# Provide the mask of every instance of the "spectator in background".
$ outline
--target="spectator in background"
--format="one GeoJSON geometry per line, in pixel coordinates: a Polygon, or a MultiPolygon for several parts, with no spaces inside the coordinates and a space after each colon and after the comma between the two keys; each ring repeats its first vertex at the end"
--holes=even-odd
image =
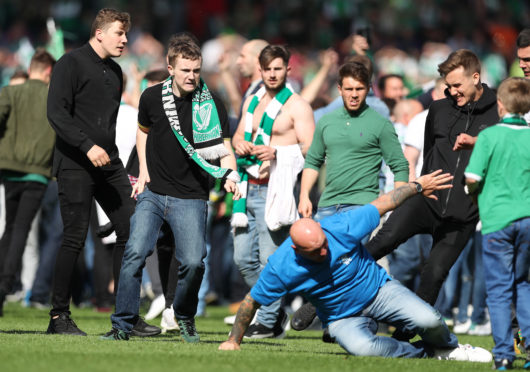
{"type": "Polygon", "coordinates": [[[9,83],[9,85],[16,85],[24,83],[29,77],[28,73],[24,71],[20,70],[16,70],[10,78],[9,83]]]}
{"type": "Polygon", "coordinates": [[[381,99],[391,99],[397,102],[404,98],[407,94],[407,90],[404,84],[403,78],[401,75],[393,74],[387,74],[379,77],[378,84],[379,95],[381,99]]]}
{"type": "MultiPolygon", "coordinates": [[[[517,57],[519,60],[519,65],[523,71],[524,75],[526,79],[530,79],[530,28],[526,28],[520,33],[517,39],[517,57]]],[[[530,111],[525,114],[525,118],[528,123],[530,123],[530,111]]]]}
{"type": "Polygon", "coordinates": [[[38,49],[31,59],[28,80],[20,84],[4,87],[0,92],[0,160],[1,178],[5,188],[6,220],[6,227],[0,243],[0,316],[3,315],[3,303],[7,294],[11,292],[17,273],[21,266],[22,258],[27,238],[32,222],[40,207],[51,175],[51,162],[55,136],[46,119],[46,103],[48,92],[48,86],[55,60],[49,53],[38,49]]]}

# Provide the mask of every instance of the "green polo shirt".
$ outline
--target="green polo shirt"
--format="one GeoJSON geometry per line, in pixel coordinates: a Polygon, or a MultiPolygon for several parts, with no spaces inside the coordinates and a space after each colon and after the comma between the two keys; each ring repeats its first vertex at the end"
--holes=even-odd
{"type": "Polygon", "coordinates": [[[322,117],[317,123],[312,143],[307,154],[304,167],[317,170],[326,162],[326,177],[325,188],[319,202],[319,208],[338,204],[366,204],[371,202],[379,196],[379,173],[383,158],[394,174],[395,181],[408,182],[409,169],[407,161],[404,156],[393,125],[386,119],[366,105],[356,112],[348,112],[343,106],[322,117]]]}
{"type": "Polygon", "coordinates": [[[482,223],[482,233],[486,234],[498,231],[508,226],[512,222],[525,217],[530,217],[530,153],[528,149],[530,142],[530,128],[523,117],[510,115],[504,117],[501,122],[480,132],[476,142],[468,165],[465,171],[466,177],[474,179],[480,182],[478,199],[479,213],[482,223]]]}

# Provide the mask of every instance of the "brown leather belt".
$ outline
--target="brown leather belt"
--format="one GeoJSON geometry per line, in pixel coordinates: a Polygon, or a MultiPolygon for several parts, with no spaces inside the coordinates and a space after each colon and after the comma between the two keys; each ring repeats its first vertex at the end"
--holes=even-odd
{"type": "Polygon", "coordinates": [[[248,181],[250,184],[261,185],[268,184],[269,180],[269,178],[258,179],[250,178],[249,177],[248,181]]]}

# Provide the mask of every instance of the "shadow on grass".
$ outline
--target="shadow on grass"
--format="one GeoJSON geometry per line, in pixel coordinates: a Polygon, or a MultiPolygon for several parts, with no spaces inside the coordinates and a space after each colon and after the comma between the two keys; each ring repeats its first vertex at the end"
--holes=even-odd
{"type": "Polygon", "coordinates": [[[25,330],[24,330],[0,330],[0,333],[5,334],[36,334],[34,335],[41,334],[46,334],[46,331],[25,330]]]}

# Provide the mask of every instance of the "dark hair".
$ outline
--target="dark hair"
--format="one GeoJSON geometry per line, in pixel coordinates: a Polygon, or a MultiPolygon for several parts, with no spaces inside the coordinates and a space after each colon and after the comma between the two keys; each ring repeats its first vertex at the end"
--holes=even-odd
{"type": "Polygon", "coordinates": [[[146,73],[144,77],[144,79],[148,80],[149,81],[158,82],[156,83],[163,81],[168,78],[169,74],[169,72],[165,69],[158,69],[154,70],[151,70],[146,73]]]}
{"type": "Polygon", "coordinates": [[[508,113],[517,113],[523,115],[530,111],[530,80],[520,77],[510,77],[503,81],[498,87],[497,96],[505,108],[508,113]]]}
{"type": "Polygon", "coordinates": [[[480,62],[478,58],[472,51],[465,49],[460,49],[451,53],[445,61],[438,65],[438,70],[441,76],[444,77],[451,72],[461,66],[463,67],[466,74],[470,75],[481,72],[481,66],[480,62]]]}
{"type": "Polygon", "coordinates": [[[56,62],[55,58],[43,48],[37,48],[30,62],[30,68],[29,66],[30,71],[42,71],[49,67],[53,67],[56,62]]]}
{"type": "Polygon", "coordinates": [[[351,62],[355,62],[363,64],[367,69],[370,77],[371,79],[373,75],[373,64],[369,57],[368,57],[364,55],[352,55],[354,56],[350,56],[345,59],[345,63],[351,62]]]}
{"type": "Polygon", "coordinates": [[[90,37],[94,37],[97,29],[106,30],[113,22],[117,21],[121,22],[125,31],[129,30],[131,23],[130,15],[126,12],[120,12],[114,9],[108,8],[102,8],[98,13],[92,24],[91,32],[90,37]]]}
{"type": "Polygon", "coordinates": [[[518,48],[525,48],[529,46],[530,46],[530,28],[525,28],[527,29],[522,30],[519,34],[516,41],[516,44],[518,48]]]}
{"type": "Polygon", "coordinates": [[[168,64],[174,66],[177,57],[179,57],[191,60],[197,60],[202,58],[201,51],[198,45],[194,42],[189,39],[172,39],[168,46],[168,55],[167,53],[168,64]]]}
{"type": "Polygon", "coordinates": [[[397,78],[401,80],[403,83],[403,76],[396,74],[386,74],[379,77],[378,84],[378,88],[381,95],[384,90],[385,90],[386,82],[388,79],[393,78],[397,78]]]}
{"type": "Polygon", "coordinates": [[[19,78],[23,78],[27,80],[29,77],[28,73],[26,71],[22,70],[16,70],[12,75],[10,78],[10,80],[16,79],[19,78]]]}
{"type": "Polygon", "coordinates": [[[370,76],[368,70],[362,63],[356,62],[349,62],[342,65],[339,69],[339,77],[338,82],[339,86],[342,86],[343,80],[346,77],[350,77],[364,84],[368,88],[370,85],[370,76]]]}
{"type": "Polygon", "coordinates": [[[171,35],[171,36],[168,43],[168,50],[173,45],[183,42],[191,43],[196,45],[200,48],[200,44],[199,41],[195,35],[189,32],[183,31],[185,32],[181,32],[171,35]]]}
{"type": "Polygon", "coordinates": [[[263,49],[259,55],[258,59],[261,67],[264,68],[268,66],[273,60],[277,58],[281,58],[286,66],[288,64],[290,57],[290,52],[284,46],[278,45],[268,45],[263,49]]]}

